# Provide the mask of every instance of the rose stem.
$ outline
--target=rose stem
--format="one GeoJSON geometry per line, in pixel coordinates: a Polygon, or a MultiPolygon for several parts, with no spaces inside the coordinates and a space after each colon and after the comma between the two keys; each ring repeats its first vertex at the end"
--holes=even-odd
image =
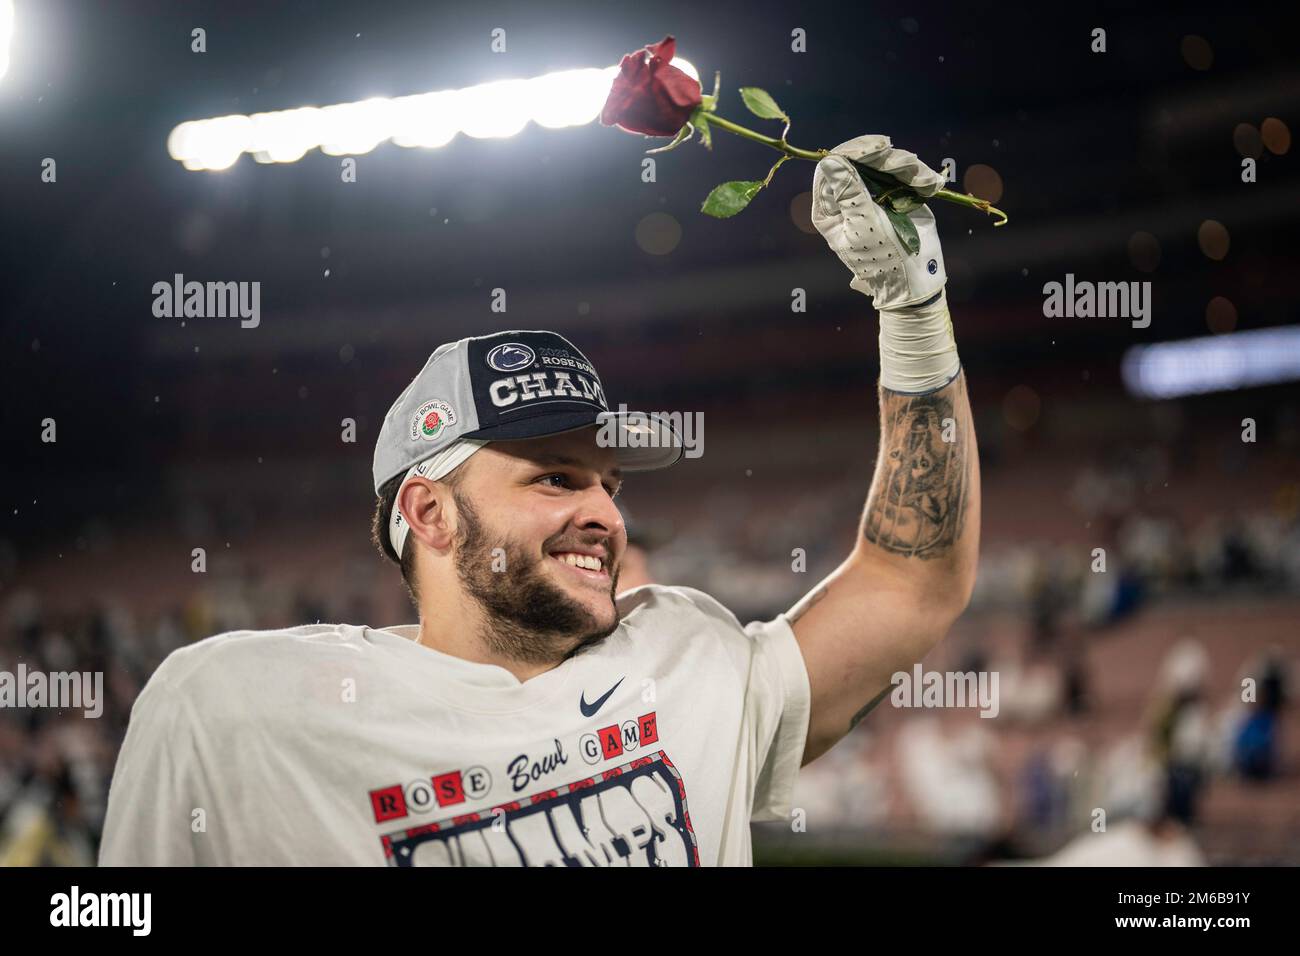
{"type": "MultiPolygon", "coordinates": [[[[706,113],[703,119],[712,126],[717,126],[743,137],[773,148],[793,158],[798,158],[816,162],[830,154],[829,150],[822,149],[813,151],[796,148],[783,140],[763,135],[726,119],[715,113],[706,113]]],[[[935,193],[933,197],[981,211],[1001,218],[993,225],[1000,226],[1007,222],[1006,213],[973,195],[942,189],[935,193]]],[[[911,191],[909,187],[883,174],[877,174],[875,185],[882,187],[893,187],[911,191]]]]}

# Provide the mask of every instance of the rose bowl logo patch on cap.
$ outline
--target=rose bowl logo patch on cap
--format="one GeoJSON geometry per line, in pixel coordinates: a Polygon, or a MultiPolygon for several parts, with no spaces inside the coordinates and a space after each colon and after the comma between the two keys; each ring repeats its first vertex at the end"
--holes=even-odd
{"type": "Polygon", "coordinates": [[[435,441],[440,437],[448,426],[456,424],[457,418],[454,410],[450,404],[438,399],[432,399],[421,404],[411,421],[410,438],[414,441],[435,441]]]}

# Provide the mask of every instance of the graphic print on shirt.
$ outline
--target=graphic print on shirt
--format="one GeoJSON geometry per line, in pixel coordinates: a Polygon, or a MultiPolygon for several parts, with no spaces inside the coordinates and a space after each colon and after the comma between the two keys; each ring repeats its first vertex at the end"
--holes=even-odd
{"type": "Polygon", "coordinates": [[[463,771],[456,770],[425,779],[417,779],[405,785],[396,785],[373,790],[368,794],[376,823],[404,817],[411,813],[429,812],[435,806],[444,807],[470,799],[479,799],[486,796],[492,785],[491,774],[484,767],[473,767],[463,771]]]}
{"type": "Polygon", "coordinates": [[[665,752],[660,750],[598,774],[489,809],[383,835],[381,839],[388,864],[394,866],[700,866],[698,844],[690,821],[684,780],[665,752]]]}

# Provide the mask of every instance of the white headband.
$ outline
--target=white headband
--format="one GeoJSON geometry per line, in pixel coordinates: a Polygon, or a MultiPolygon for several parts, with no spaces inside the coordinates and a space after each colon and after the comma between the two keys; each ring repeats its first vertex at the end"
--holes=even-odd
{"type": "Polygon", "coordinates": [[[419,476],[434,480],[442,478],[487,444],[488,441],[462,438],[456,441],[435,455],[411,467],[407,472],[399,486],[390,518],[388,529],[389,540],[400,563],[409,529],[408,519],[402,513],[400,504],[401,490],[412,477],[419,476]]]}

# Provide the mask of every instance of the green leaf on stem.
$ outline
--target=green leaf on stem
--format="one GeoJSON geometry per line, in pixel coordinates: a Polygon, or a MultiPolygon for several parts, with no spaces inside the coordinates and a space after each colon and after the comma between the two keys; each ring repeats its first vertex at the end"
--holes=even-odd
{"type": "Polygon", "coordinates": [[[914,255],[919,253],[920,243],[915,226],[907,214],[924,204],[924,199],[910,187],[903,184],[894,177],[861,163],[849,160],[862,178],[872,198],[886,213],[905,248],[914,255]]]}
{"type": "Polygon", "coordinates": [[[907,215],[897,212],[887,205],[882,208],[892,223],[899,238],[912,255],[918,254],[920,247],[919,237],[915,225],[907,215]]]}
{"type": "Polygon", "coordinates": [[[713,189],[702,205],[701,211],[717,218],[730,218],[743,210],[764,186],[763,181],[731,181],[721,184],[713,189]]]}
{"type": "Polygon", "coordinates": [[[863,180],[874,201],[897,212],[906,214],[924,203],[924,198],[912,188],[889,174],[855,161],[849,160],[863,180]]]}
{"type": "Polygon", "coordinates": [[[765,119],[772,119],[789,120],[788,116],[780,108],[770,94],[760,88],[754,87],[742,87],[740,91],[744,103],[753,114],[765,119]]]}
{"type": "Polygon", "coordinates": [[[850,163],[860,175],[872,196],[876,198],[889,191],[906,188],[896,179],[888,174],[853,160],[849,160],[850,163]]]}
{"type": "Polygon", "coordinates": [[[890,196],[888,202],[893,211],[905,215],[911,211],[923,205],[923,199],[915,193],[908,190],[898,192],[890,196]]]}

